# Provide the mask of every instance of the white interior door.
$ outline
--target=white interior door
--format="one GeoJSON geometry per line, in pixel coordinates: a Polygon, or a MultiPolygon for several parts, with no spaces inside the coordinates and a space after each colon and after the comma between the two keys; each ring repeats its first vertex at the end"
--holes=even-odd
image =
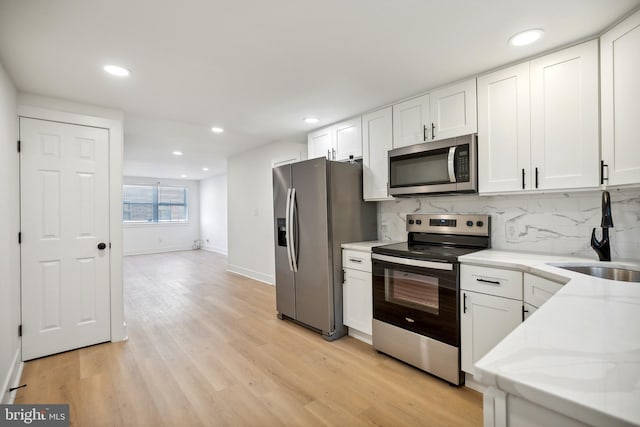
{"type": "Polygon", "coordinates": [[[21,155],[21,220],[22,320],[23,324],[22,353],[23,361],[110,340],[109,236],[108,131],[104,129],[34,119],[20,118],[21,155]],[[105,249],[98,249],[101,243],[105,244],[105,249]]]}

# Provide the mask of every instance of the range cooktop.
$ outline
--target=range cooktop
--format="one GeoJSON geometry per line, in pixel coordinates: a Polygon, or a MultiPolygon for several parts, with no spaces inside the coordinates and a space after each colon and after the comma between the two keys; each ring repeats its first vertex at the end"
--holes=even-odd
{"type": "Polygon", "coordinates": [[[460,256],[482,250],[490,247],[490,217],[486,215],[456,215],[452,214],[442,215],[420,214],[409,214],[407,218],[408,242],[372,247],[373,253],[397,257],[430,261],[455,263],[460,256]]]}

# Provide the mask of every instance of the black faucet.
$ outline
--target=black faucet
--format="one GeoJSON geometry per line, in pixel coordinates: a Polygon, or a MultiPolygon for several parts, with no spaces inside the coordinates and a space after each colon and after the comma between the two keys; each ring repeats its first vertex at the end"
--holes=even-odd
{"type": "Polygon", "coordinates": [[[608,191],[603,191],[602,196],[602,217],[601,222],[602,234],[602,238],[599,242],[596,237],[596,228],[593,229],[591,237],[591,246],[598,255],[600,261],[611,261],[609,229],[613,227],[613,223],[611,209],[610,195],[608,191]]]}

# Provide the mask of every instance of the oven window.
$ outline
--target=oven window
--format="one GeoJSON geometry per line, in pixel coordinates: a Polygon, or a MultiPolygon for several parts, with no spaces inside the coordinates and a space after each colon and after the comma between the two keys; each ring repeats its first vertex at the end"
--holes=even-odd
{"type": "Polygon", "coordinates": [[[392,269],[385,269],[385,298],[387,302],[400,305],[438,315],[439,313],[439,278],[392,269]]]}

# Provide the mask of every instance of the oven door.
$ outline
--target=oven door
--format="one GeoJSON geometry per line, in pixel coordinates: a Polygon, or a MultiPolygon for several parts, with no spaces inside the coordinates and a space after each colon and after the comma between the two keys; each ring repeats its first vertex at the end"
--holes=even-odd
{"type": "Polygon", "coordinates": [[[458,264],[433,262],[374,254],[372,258],[373,264],[372,276],[373,286],[373,317],[378,320],[457,347],[459,346],[459,294],[458,279],[459,273],[458,264]]]}

